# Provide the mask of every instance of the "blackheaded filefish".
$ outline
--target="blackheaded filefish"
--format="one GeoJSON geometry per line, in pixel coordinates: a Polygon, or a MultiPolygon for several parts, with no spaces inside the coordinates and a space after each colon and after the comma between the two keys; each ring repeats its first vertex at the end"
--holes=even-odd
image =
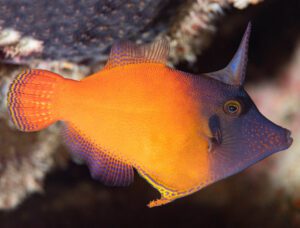
{"type": "Polygon", "coordinates": [[[166,66],[169,49],[168,42],[163,39],[144,45],[137,45],[130,42],[120,42],[113,45],[107,64],[102,70],[79,81],[64,78],[57,74],[45,70],[35,69],[28,70],[17,76],[10,86],[7,99],[11,118],[18,129],[28,132],[41,130],[58,121],[64,122],[64,138],[72,153],[86,162],[93,177],[110,186],[127,186],[134,181],[134,169],[161,193],[161,198],[149,203],[150,207],[164,204],[197,191],[210,184],[241,171],[271,154],[288,148],[292,142],[289,131],[273,123],[261,114],[243,87],[247,62],[247,49],[250,30],[249,24],[238,50],[227,67],[219,71],[200,75],[195,75],[176,70],[166,66]]]}

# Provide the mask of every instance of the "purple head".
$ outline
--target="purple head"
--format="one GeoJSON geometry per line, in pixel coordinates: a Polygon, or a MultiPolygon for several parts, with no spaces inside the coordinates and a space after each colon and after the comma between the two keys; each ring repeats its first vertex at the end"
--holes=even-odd
{"type": "Polygon", "coordinates": [[[276,152],[287,149],[292,143],[292,140],[290,131],[275,124],[261,114],[243,87],[247,62],[247,51],[251,25],[249,23],[239,48],[235,55],[227,67],[219,71],[206,74],[201,78],[202,90],[204,94],[201,95],[202,104],[210,104],[203,108],[202,113],[207,118],[209,129],[211,133],[210,141],[209,156],[211,167],[212,180],[214,181],[225,178],[246,168],[260,160],[276,152]]]}

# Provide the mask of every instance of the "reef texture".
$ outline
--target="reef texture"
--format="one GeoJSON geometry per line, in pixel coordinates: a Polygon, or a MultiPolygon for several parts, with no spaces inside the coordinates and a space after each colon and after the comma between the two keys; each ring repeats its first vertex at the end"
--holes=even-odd
{"type": "Polygon", "coordinates": [[[195,57],[203,48],[209,44],[210,36],[216,29],[214,23],[223,14],[223,10],[232,5],[240,9],[246,8],[250,4],[256,4],[260,0],[190,0],[186,1],[178,0],[173,1],[165,0],[154,1],[146,0],[132,0],[128,1],[120,0],[100,0],[77,1],[73,0],[63,1],[56,0],[50,1],[27,0],[23,1],[11,0],[0,0],[0,51],[2,58],[9,62],[26,62],[30,59],[56,60],[65,59],[72,62],[106,60],[109,48],[115,40],[139,40],[144,42],[153,39],[157,34],[169,30],[168,35],[171,39],[171,60],[176,63],[182,60],[195,61],[195,57]]]}
{"type": "Polygon", "coordinates": [[[171,48],[170,55],[171,63],[176,64],[184,60],[190,63],[194,63],[197,57],[210,43],[212,36],[216,31],[217,29],[215,24],[221,17],[225,15],[225,10],[229,8],[233,3],[233,6],[239,9],[244,9],[250,4],[255,4],[261,1],[257,0],[199,0],[195,1],[191,0],[184,5],[182,5],[182,8],[177,17],[181,20],[176,20],[171,26],[167,34],[171,42],[170,43],[171,48]]]}
{"type": "Polygon", "coordinates": [[[146,31],[145,28],[150,25],[169,1],[161,0],[157,1],[143,0],[138,1],[136,0],[116,0],[112,1],[108,0],[94,0],[82,1],[70,0],[64,1],[54,0],[50,1],[44,0],[27,0],[23,1],[13,0],[0,0],[0,28],[2,28],[0,35],[0,44],[5,58],[12,58],[15,62],[17,57],[33,57],[43,59],[66,59],[74,61],[81,61],[87,59],[99,59],[104,52],[110,47],[114,40],[141,37],[152,37],[158,33],[159,29],[152,25],[150,30],[146,31]]]}

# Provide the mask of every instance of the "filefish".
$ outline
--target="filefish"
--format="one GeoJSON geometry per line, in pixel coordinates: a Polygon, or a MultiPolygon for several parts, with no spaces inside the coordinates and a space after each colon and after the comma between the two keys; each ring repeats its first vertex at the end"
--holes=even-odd
{"type": "Polygon", "coordinates": [[[195,192],[208,185],[239,172],[268,156],[276,152],[287,149],[292,143],[291,132],[273,123],[261,114],[243,87],[247,62],[247,51],[250,32],[249,24],[238,50],[229,64],[222,70],[201,75],[195,75],[170,68],[166,64],[169,50],[168,41],[163,39],[149,44],[139,45],[129,42],[120,42],[113,45],[108,61],[102,70],[79,81],[64,78],[57,74],[42,69],[30,69],[17,76],[10,86],[7,96],[9,113],[13,122],[18,129],[26,132],[39,131],[58,121],[62,121],[64,125],[63,138],[73,154],[87,163],[92,177],[109,186],[129,186],[134,180],[134,169],[161,193],[161,197],[149,203],[149,207],[159,206],[195,192]]]}

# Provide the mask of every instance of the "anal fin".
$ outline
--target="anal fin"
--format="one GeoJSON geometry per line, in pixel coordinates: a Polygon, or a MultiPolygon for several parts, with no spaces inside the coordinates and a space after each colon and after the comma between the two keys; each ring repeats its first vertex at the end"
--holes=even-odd
{"type": "Polygon", "coordinates": [[[73,154],[77,157],[83,160],[87,163],[91,173],[92,177],[100,181],[104,184],[108,186],[128,186],[133,182],[134,178],[134,172],[133,167],[129,165],[122,162],[110,156],[108,152],[86,139],[80,132],[80,131],[69,125],[66,125],[63,133],[65,142],[73,154]]]}

